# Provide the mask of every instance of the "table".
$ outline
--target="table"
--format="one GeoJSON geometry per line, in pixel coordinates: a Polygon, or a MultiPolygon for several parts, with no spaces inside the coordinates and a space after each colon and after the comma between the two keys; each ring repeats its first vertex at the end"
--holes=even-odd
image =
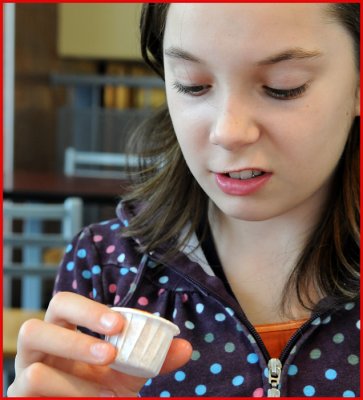
{"type": "Polygon", "coordinates": [[[36,171],[19,171],[14,172],[13,176],[9,178],[5,177],[4,181],[3,198],[18,201],[38,201],[55,202],[64,201],[67,197],[74,196],[82,198],[85,203],[90,203],[116,205],[120,198],[120,196],[126,192],[126,180],[95,178],[69,177],[60,173],[36,171]]]}
{"type": "Polygon", "coordinates": [[[16,355],[17,347],[17,341],[19,330],[21,326],[26,320],[34,318],[43,319],[45,314],[45,310],[36,310],[32,311],[15,308],[4,308],[3,311],[3,357],[13,357],[16,355]]]}

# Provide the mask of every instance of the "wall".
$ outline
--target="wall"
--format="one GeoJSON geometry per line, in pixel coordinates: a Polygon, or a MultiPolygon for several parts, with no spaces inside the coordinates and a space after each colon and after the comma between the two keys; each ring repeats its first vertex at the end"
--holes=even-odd
{"type": "MultiPolygon", "coordinates": [[[[121,61],[105,59],[88,59],[59,56],[57,48],[58,14],[60,4],[35,3],[31,4],[16,3],[16,23],[15,110],[14,169],[59,171],[57,163],[56,115],[58,107],[65,103],[66,95],[64,89],[52,86],[49,79],[50,73],[106,73],[110,71],[130,71],[134,65],[141,66],[140,62],[121,61]]],[[[76,31],[73,35],[77,35],[76,31]]]]}

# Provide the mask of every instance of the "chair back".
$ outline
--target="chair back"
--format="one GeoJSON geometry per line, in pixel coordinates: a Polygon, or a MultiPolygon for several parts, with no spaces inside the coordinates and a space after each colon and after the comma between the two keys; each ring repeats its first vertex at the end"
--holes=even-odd
{"type": "Polygon", "coordinates": [[[65,151],[64,172],[66,176],[76,176],[102,178],[110,178],[121,179],[127,177],[127,168],[137,168],[139,164],[139,158],[135,155],[127,155],[123,153],[98,152],[94,151],[81,151],[69,146],[65,151]]]}
{"type": "Polygon", "coordinates": [[[53,281],[56,275],[58,265],[66,246],[81,228],[83,223],[83,201],[79,198],[68,198],[61,204],[37,203],[15,203],[6,199],[3,204],[3,231],[4,251],[3,255],[4,289],[4,306],[13,307],[13,293],[20,281],[20,307],[27,309],[40,309],[45,308],[50,297],[44,298],[41,284],[47,279],[53,281]]]}

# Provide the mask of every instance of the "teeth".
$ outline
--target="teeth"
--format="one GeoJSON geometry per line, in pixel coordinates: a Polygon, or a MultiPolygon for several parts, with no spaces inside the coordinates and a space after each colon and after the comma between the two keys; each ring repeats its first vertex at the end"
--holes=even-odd
{"type": "Polygon", "coordinates": [[[232,172],[228,173],[229,177],[235,179],[239,179],[244,180],[253,178],[263,174],[263,172],[262,171],[252,170],[243,170],[245,171],[237,172],[232,172]]]}

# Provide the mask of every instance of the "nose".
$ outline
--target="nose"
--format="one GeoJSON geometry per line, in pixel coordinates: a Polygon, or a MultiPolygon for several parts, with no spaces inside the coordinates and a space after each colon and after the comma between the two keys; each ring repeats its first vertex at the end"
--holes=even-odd
{"type": "Polygon", "coordinates": [[[221,146],[227,150],[231,151],[256,142],[260,136],[260,128],[253,113],[251,108],[242,104],[241,100],[234,98],[229,98],[215,114],[214,123],[210,135],[210,139],[211,143],[221,146]]]}

